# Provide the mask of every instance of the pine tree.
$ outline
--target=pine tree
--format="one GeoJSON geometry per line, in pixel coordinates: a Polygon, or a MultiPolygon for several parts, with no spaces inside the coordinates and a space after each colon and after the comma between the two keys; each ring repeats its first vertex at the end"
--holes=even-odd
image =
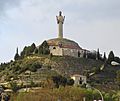
{"type": "Polygon", "coordinates": [[[16,50],[16,53],[14,57],[14,60],[19,60],[20,58],[20,57],[18,53],[18,47],[16,50]]]}
{"type": "Polygon", "coordinates": [[[22,52],[21,53],[21,58],[25,58],[23,57],[28,56],[34,53],[36,48],[36,45],[34,43],[30,46],[25,46],[22,52]]]}
{"type": "Polygon", "coordinates": [[[26,55],[26,51],[27,47],[26,45],[20,55],[21,59],[25,57],[26,55]]]}
{"type": "Polygon", "coordinates": [[[41,54],[43,54],[43,47],[41,46],[39,46],[38,52],[39,56],[41,54]]]}
{"type": "Polygon", "coordinates": [[[36,48],[36,45],[33,43],[30,47],[30,53],[33,53],[36,48]]]}
{"type": "Polygon", "coordinates": [[[111,64],[111,63],[114,59],[114,55],[113,51],[109,51],[111,52],[109,53],[107,62],[110,64],[111,64]]]}
{"type": "Polygon", "coordinates": [[[96,56],[96,60],[99,60],[100,59],[100,55],[99,48],[98,48],[96,56]]]}
{"type": "Polygon", "coordinates": [[[38,48],[36,47],[34,51],[35,54],[38,54],[38,48]]]}
{"type": "Polygon", "coordinates": [[[106,61],[107,57],[106,59],[106,53],[104,52],[103,60],[106,61]]]}
{"type": "Polygon", "coordinates": [[[44,41],[39,47],[38,52],[38,54],[45,54],[46,55],[50,53],[49,46],[47,42],[48,41],[44,41]]]}

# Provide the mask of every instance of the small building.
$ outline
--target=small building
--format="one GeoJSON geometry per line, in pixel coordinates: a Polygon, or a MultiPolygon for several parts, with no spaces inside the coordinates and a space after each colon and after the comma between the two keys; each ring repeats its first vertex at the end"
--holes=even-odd
{"type": "Polygon", "coordinates": [[[87,77],[82,75],[76,74],[74,75],[72,75],[71,78],[72,79],[74,80],[74,85],[82,85],[87,83],[87,77]]]}
{"type": "Polygon", "coordinates": [[[54,54],[52,55],[61,56],[66,56],[79,57],[83,57],[84,51],[77,43],[71,40],[63,38],[62,39],[58,38],[54,38],[56,39],[51,39],[47,41],[48,45],[49,45],[50,53],[54,54]]]}
{"type": "Polygon", "coordinates": [[[111,65],[115,66],[119,66],[120,64],[120,63],[116,62],[117,61],[113,61],[112,60],[111,65]]]}

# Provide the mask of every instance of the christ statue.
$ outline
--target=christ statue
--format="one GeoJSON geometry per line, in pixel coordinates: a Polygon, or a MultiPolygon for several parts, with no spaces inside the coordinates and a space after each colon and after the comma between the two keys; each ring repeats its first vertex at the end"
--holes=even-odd
{"type": "Polygon", "coordinates": [[[65,18],[65,16],[62,16],[62,12],[60,10],[59,15],[60,16],[56,16],[57,20],[58,28],[58,38],[63,38],[63,25],[65,18]]]}

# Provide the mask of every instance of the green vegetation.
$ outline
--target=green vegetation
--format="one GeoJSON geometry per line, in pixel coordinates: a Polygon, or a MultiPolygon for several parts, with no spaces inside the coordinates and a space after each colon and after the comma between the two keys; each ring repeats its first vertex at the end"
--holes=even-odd
{"type": "Polygon", "coordinates": [[[18,53],[18,49],[17,47],[16,53],[14,57],[14,60],[19,60],[20,58],[19,54],[18,53]]]}
{"type": "Polygon", "coordinates": [[[105,62],[107,60],[105,51],[104,53],[103,60],[105,62]]]}
{"type": "Polygon", "coordinates": [[[10,86],[14,93],[18,91],[19,87],[16,82],[12,81],[10,82],[10,86]]]}
{"type": "MultiPolygon", "coordinates": [[[[49,77],[50,78],[54,76],[61,75],[64,77],[68,78],[72,74],[76,73],[87,76],[88,83],[92,84],[93,86],[100,85],[102,88],[103,84],[109,85],[111,88],[111,90],[115,87],[116,91],[117,89],[117,87],[116,82],[111,85],[108,84],[115,81],[117,72],[119,70],[119,66],[115,68],[110,65],[106,64],[105,63],[104,61],[91,59],[82,58],[66,57],[68,56],[62,57],[56,56],[52,56],[52,58],[51,59],[49,55],[45,55],[41,54],[41,55],[36,54],[28,56],[27,56],[22,59],[16,60],[17,61],[12,61],[8,63],[1,64],[0,67],[0,75],[1,79],[3,76],[5,80],[8,81],[10,81],[12,77],[14,81],[15,80],[22,79],[27,79],[27,76],[32,79],[35,79],[35,81],[38,77],[38,80],[44,79],[49,77]],[[91,76],[89,75],[93,73],[95,74],[91,76]],[[28,73],[28,74],[25,73],[29,72],[28,73]],[[102,70],[100,69],[103,68],[102,70]],[[23,78],[22,77],[23,75],[23,78]]],[[[108,89],[107,87],[106,89],[108,89]]]]}
{"type": "Polygon", "coordinates": [[[110,64],[111,64],[111,63],[114,59],[114,55],[113,51],[109,51],[111,52],[109,53],[107,62],[110,64]]]}
{"type": "Polygon", "coordinates": [[[29,46],[25,46],[23,50],[20,54],[19,56],[18,51],[18,47],[14,58],[15,61],[11,61],[7,63],[1,63],[0,68],[0,76],[1,80],[4,80],[1,82],[9,82],[10,86],[4,88],[9,88],[13,90],[13,92],[17,92],[20,89],[30,87],[28,88],[37,87],[42,87],[38,91],[26,93],[17,93],[12,96],[12,100],[10,101],[26,101],[26,99],[30,101],[33,101],[33,99],[36,101],[52,101],[57,101],[59,97],[63,101],[82,101],[85,96],[87,101],[93,101],[93,99],[100,99],[100,95],[94,90],[90,89],[86,89],[86,85],[83,85],[79,87],[73,87],[74,82],[75,81],[69,77],[73,74],[78,74],[87,76],[87,82],[93,87],[100,89],[104,95],[105,101],[118,101],[115,99],[117,99],[120,93],[119,94],[117,93],[120,88],[120,66],[112,66],[111,63],[113,61],[120,63],[120,58],[115,56],[112,50],[109,54],[108,58],[107,60],[106,55],[105,52],[103,57],[102,57],[98,48],[97,52],[89,53],[84,53],[84,57],[82,58],[78,58],[67,56],[53,56],[50,52],[49,47],[46,41],[44,41],[38,48],[33,42],[33,44],[29,46]],[[32,99],[31,97],[32,94],[32,99]]]}
{"type": "Polygon", "coordinates": [[[48,47],[47,41],[45,41],[38,47],[36,47],[36,45],[34,43],[29,46],[25,46],[23,50],[20,54],[19,56],[18,51],[18,47],[16,53],[14,57],[14,60],[18,60],[23,59],[27,56],[30,56],[34,54],[35,55],[39,55],[43,54],[41,55],[46,55],[50,54],[49,45],[48,47]]]}
{"type": "Polygon", "coordinates": [[[55,84],[55,87],[59,88],[59,86],[64,86],[65,87],[67,85],[71,85],[71,87],[74,83],[74,80],[69,78],[68,80],[67,78],[60,75],[57,76],[53,76],[52,79],[55,84]]]}
{"type": "MultiPolygon", "coordinates": [[[[94,99],[98,100],[102,98],[101,97],[99,93],[95,90],[89,89],[85,89],[78,87],[74,87],[66,86],[68,87],[63,87],[51,89],[45,88],[37,90],[33,91],[35,92],[23,93],[19,93],[16,95],[11,96],[11,101],[57,101],[58,99],[62,101],[83,101],[83,97],[84,99],[85,97],[86,101],[93,101],[94,99]]],[[[113,93],[104,93],[103,91],[104,101],[118,101],[117,93],[111,92],[113,93]]]]}
{"type": "Polygon", "coordinates": [[[117,73],[116,80],[120,90],[120,70],[118,70],[117,73]]]}
{"type": "Polygon", "coordinates": [[[20,58],[22,59],[26,56],[28,56],[34,53],[34,51],[36,48],[35,44],[34,43],[30,46],[25,46],[22,52],[21,53],[20,58]]]}
{"type": "Polygon", "coordinates": [[[45,41],[39,46],[38,53],[39,54],[45,54],[46,55],[50,53],[48,43],[47,45],[47,41],[45,41]]]}

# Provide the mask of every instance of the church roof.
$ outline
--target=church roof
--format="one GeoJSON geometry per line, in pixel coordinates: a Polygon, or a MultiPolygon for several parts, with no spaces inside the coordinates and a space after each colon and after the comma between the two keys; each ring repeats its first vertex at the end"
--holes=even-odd
{"type": "Polygon", "coordinates": [[[65,38],[53,38],[55,39],[51,39],[47,41],[48,45],[51,46],[61,46],[59,47],[64,48],[77,49],[82,49],[76,42],[65,38]]]}

